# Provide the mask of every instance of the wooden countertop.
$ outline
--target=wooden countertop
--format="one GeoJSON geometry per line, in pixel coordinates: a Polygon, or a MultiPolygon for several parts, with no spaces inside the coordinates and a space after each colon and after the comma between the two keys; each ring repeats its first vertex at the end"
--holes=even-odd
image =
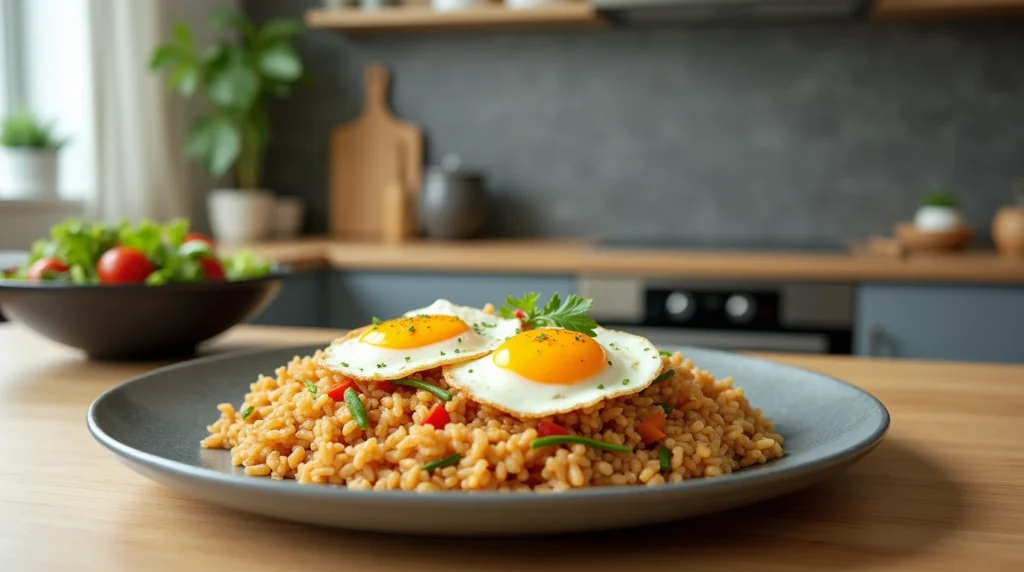
{"type": "Polygon", "coordinates": [[[972,251],[959,254],[910,256],[904,259],[840,253],[708,251],[621,249],[603,249],[586,240],[482,240],[455,242],[418,241],[394,245],[380,243],[321,239],[262,243],[244,246],[257,253],[303,269],[322,267],[358,270],[563,274],[591,273],[660,276],[682,276],[694,278],[829,281],[872,281],[1001,284],[1024,284],[1024,259],[1012,259],[987,251],[972,251]]]}
{"type": "MultiPolygon", "coordinates": [[[[474,571],[485,570],[758,570],[796,572],[826,569],[897,571],[1024,570],[1024,367],[874,360],[845,357],[776,355],[768,357],[849,380],[879,397],[891,411],[892,425],[886,440],[873,452],[841,476],[787,497],[723,514],[655,527],[579,536],[504,540],[445,540],[379,535],[305,526],[238,513],[179,495],[130,471],[90,437],[85,424],[86,408],[99,393],[156,364],[95,364],[16,325],[0,324],[0,553],[0,571],[66,570],[111,572],[149,570],[361,570],[381,572],[412,570],[474,571]]],[[[220,339],[210,351],[316,343],[337,335],[327,330],[240,327],[220,339]]]]}

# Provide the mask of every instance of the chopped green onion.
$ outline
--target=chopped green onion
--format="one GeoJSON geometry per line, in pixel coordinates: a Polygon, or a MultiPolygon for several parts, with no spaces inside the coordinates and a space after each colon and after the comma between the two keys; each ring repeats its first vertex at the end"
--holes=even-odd
{"type": "Polygon", "coordinates": [[[370,426],[368,415],[359,397],[358,393],[351,387],[344,391],[344,400],[353,418],[361,429],[368,430],[370,426]]]}
{"type": "Polygon", "coordinates": [[[386,363],[379,363],[375,366],[379,369],[384,368],[386,367],[386,363]]]}
{"type": "Polygon", "coordinates": [[[444,351],[440,351],[440,355],[443,356],[447,355],[446,354],[444,351]]]}
{"type": "Polygon", "coordinates": [[[662,408],[662,409],[666,415],[670,414],[673,410],[670,406],[665,403],[658,403],[657,405],[662,408]]]}
{"type": "Polygon", "coordinates": [[[242,412],[242,418],[243,420],[250,416],[254,411],[254,407],[251,406],[247,408],[242,412]]]}
{"type": "Polygon", "coordinates": [[[671,454],[669,449],[665,446],[661,446],[658,453],[660,468],[662,472],[669,472],[671,469],[671,454]]]}
{"type": "Polygon", "coordinates": [[[621,453],[631,453],[632,449],[628,446],[615,444],[579,436],[575,435],[553,435],[534,439],[531,443],[531,449],[537,449],[553,445],[574,444],[580,444],[607,451],[621,453]]]}
{"type": "Polygon", "coordinates": [[[674,369],[669,369],[664,372],[655,378],[652,382],[652,384],[656,384],[661,383],[667,380],[672,377],[675,373],[674,369]]]}
{"type": "Polygon", "coordinates": [[[460,336],[458,339],[457,337],[457,342],[460,343],[462,342],[462,338],[460,336]]]}
{"type": "Polygon", "coordinates": [[[318,392],[317,386],[312,382],[307,379],[303,379],[303,381],[315,400],[317,398],[318,392]]]}
{"type": "Polygon", "coordinates": [[[346,362],[340,362],[343,367],[349,367],[349,364],[346,362]]]}
{"type": "Polygon", "coordinates": [[[405,356],[405,362],[410,362],[411,358],[411,356],[405,356]]]}
{"type": "Polygon", "coordinates": [[[400,380],[395,380],[390,383],[412,387],[430,392],[431,393],[443,401],[449,401],[452,399],[452,395],[447,391],[434,385],[419,380],[411,379],[404,379],[400,380]]]}
{"type": "Polygon", "coordinates": [[[646,347],[642,350],[645,352],[649,351],[650,348],[648,347],[646,347]]]}
{"type": "Polygon", "coordinates": [[[462,458],[461,454],[456,453],[447,457],[426,463],[421,469],[425,471],[431,471],[440,468],[457,465],[462,458]]]}
{"type": "Polygon", "coordinates": [[[663,356],[671,356],[672,354],[672,352],[662,350],[658,353],[663,356]]]}

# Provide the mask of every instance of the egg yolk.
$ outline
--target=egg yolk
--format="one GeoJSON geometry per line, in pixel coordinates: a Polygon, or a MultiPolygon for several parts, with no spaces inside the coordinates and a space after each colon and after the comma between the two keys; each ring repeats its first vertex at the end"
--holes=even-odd
{"type": "Polygon", "coordinates": [[[443,315],[418,315],[381,322],[367,329],[360,337],[360,342],[380,347],[394,349],[407,349],[425,346],[452,338],[467,331],[470,327],[458,317],[443,315]]]}
{"type": "Polygon", "coordinates": [[[495,350],[492,359],[497,366],[506,369],[535,382],[551,384],[570,385],[592,377],[601,371],[606,365],[606,355],[603,347],[588,335],[568,330],[544,328],[521,332],[510,338],[495,350]]]}

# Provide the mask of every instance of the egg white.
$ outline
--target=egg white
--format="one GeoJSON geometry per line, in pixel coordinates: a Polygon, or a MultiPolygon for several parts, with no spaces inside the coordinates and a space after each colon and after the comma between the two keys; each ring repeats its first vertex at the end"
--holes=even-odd
{"type": "Polygon", "coordinates": [[[601,371],[589,378],[570,385],[539,383],[495,364],[492,354],[474,360],[445,366],[442,372],[449,385],[467,393],[473,400],[521,418],[537,418],[578,410],[615,397],[637,393],[648,387],[660,373],[663,365],[658,349],[647,339],[633,334],[601,328],[595,328],[597,342],[604,348],[607,362],[601,371]]]}
{"type": "Polygon", "coordinates": [[[491,352],[507,338],[518,332],[519,320],[505,320],[477,309],[456,305],[446,300],[439,300],[429,307],[405,313],[406,317],[421,315],[437,315],[456,316],[468,325],[470,329],[450,338],[414,348],[399,349],[383,347],[362,342],[361,337],[371,326],[362,327],[333,342],[326,350],[320,364],[326,368],[351,378],[366,381],[378,381],[399,379],[421,371],[478,358],[491,352]]]}

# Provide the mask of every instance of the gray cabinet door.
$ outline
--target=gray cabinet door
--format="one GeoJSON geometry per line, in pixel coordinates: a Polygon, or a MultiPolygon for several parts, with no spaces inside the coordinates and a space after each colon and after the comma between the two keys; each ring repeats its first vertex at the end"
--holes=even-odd
{"type": "Polygon", "coordinates": [[[326,327],[328,323],[326,311],[327,306],[326,291],[328,276],[326,272],[304,272],[291,275],[284,279],[284,284],[278,296],[267,309],[254,319],[251,323],[263,325],[309,327],[326,327]]]}
{"type": "Polygon", "coordinates": [[[381,319],[395,318],[410,310],[427,306],[442,297],[457,304],[480,307],[489,302],[499,307],[507,295],[519,296],[531,291],[541,293],[545,302],[553,292],[564,296],[575,291],[575,282],[572,276],[536,276],[481,274],[446,274],[399,272],[335,272],[331,274],[328,289],[328,302],[329,323],[330,327],[351,328],[367,324],[375,316],[381,319]]]}
{"type": "Polygon", "coordinates": [[[952,360],[1024,363],[1024,288],[969,286],[940,286],[864,284],[858,290],[855,348],[857,354],[883,356],[952,360]]]}

